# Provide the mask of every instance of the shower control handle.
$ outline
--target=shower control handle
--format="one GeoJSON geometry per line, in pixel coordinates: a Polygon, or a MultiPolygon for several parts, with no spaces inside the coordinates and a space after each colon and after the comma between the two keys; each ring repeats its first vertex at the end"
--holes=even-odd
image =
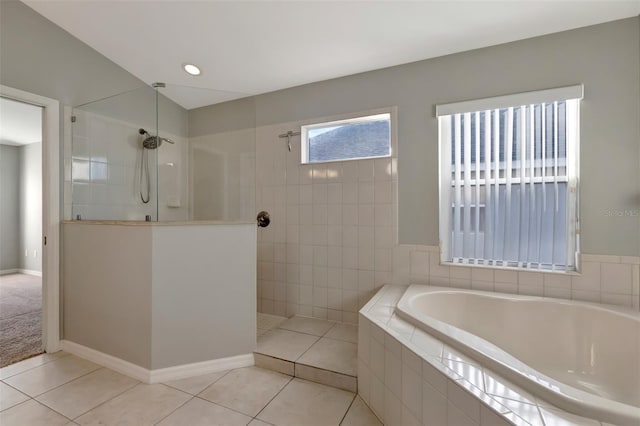
{"type": "Polygon", "coordinates": [[[264,211],[260,211],[257,216],[257,223],[258,227],[267,227],[270,223],[270,217],[268,212],[264,211]]]}

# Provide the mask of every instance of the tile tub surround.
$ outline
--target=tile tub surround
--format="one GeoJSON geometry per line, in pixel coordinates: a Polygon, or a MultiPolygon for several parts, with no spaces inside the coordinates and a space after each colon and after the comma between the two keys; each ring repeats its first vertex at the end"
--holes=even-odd
{"type": "Polygon", "coordinates": [[[295,316],[280,323],[276,326],[258,337],[258,344],[254,354],[256,365],[286,374],[319,383],[355,392],[357,388],[357,327],[353,325],[340,323],[324,320],[295,316]]]}
{"type": "Polygon", "coordinates": [[[581,254],[581,272],[568,274],[473,267],[440,265],[439,247],[433,246],[399,245],[393,248],[393,283],[398,285],[423,284],[438,286],[557,298],[615,305],[640,310],[640,256],[621,256],[581,254]]]}
{"type": "Polygon", "coordinates": [[[382,425],[359,397],[353,393],[254,367],[241,368],[177,381],[148,385],[97,365],[90,368],[86,361],[63,352],[53,354],[46,354],[0,369],[0,422],[3,426],[95,424],[127,424],[139,426],[152,425],[195,425],[199,424],[232,426],[257,425],[308,425],[329,426],[382,425]]]}
{"type": "Polygon", "coordinates": [[[397,317],[394,313],[394,308],[406,288],[402,286],[384,286],[360,311],[358,347],[358,392],[367,405],[387,424],[446,425],[545,425],[553,424],[598,426],[600,422],[565,412],[535,397],[433,337],[397,317]]]}

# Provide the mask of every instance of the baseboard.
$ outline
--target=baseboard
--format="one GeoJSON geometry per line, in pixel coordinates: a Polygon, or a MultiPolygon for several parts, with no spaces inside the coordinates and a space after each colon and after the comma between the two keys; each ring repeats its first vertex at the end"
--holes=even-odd
{"type": "Polygon", "coordinates": [[[72,354],[108,368],[128,376],[146,383],[150,383],[151,371],[147,369],[113,356],[79,344],[66,340],[61,340],[61,349],[72,354]]]}
{"type": "Polygon", "coordinates": [[[5,270],[0,270],[0,275],[5,275],[17,273],[20,271],[17,269],[3,269],[5,270]]]}
{"type": "Polygon", "coordinates": [[[146,383],[156,383],[182,379],[199,375],[254,365],[254,359],[252,353],[188,364],[152,370],[147,369],[113,356],[67,340],[61,340],[61,349],[72,354],[126,375],[146,383]]]}
{"type": "Polygon", "coordinates": [[[18,269],[18,272],[24,274],[31,275],[35,276],[42,277],[42,271],[31,270],[25,269],[18,269]]]}
{"type": "Polygon", "coordinates": [[[237,368],[245,367],[254,365],[254,360],[253,353],[229,357],[194,363],[154,370],[151,371],[150,383],[154,383],[170,381],[216,372],[237,368]]]}

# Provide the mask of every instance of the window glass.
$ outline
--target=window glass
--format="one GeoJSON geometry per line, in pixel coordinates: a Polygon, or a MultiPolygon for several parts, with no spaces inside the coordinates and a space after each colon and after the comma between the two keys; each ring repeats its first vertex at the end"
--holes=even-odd
{"type": "Polygon", "coordinates": [[[390,114],[386,113],[324,123],[302,126],[303,156],[302,163],[313,163],[354,159],[383,157],[391,155],[391,131],[390,114]]]}

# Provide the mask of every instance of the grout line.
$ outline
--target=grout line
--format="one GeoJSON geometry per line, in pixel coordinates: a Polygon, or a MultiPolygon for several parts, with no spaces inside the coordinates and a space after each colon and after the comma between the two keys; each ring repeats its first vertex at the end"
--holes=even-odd
{"type": "Polygon", "coordinates": [[[252,418],[262,421],[261,419],[258,419],[258,417],[271,402],[292,382],[295,378],[296,377],[288,376],[290,378],[286,384],[262,407],[262,409],[252,418]]]}
{"type": "MultiPolygon", "coordinates": [[[[89,371],[78,376],[68,380],[63,383],[62,383],[33,396],[29,395],[27,395],[31,398],[35,399],[49,392],[59,388],[63,386],[79,379],[90,374],[106,367],[98,366],[98,368],[89,371]]],[[[23,390],[21,392],[26,394],[23,390]]],[[[43,366],[44,364],[40,365],[43,366]]]]}
{"type": "MultiPolygon", "coordinates": [[[[178,391],[186,394],[190,396],[190,398],[185,401],[185,402],[181,404],[165,416],[160,419],[156,422],[153,424],[156,425],[161,422],[165,419],[170,416],[182,407],[195,398],[196,397],[183,391],[178,391]]],[[[170,389],[174,389],[170,387],[162,384],[161,382],[160,384],[169,388],[170,389]]]]}
{"type": "MultiPolygon", "coordinates": [[[[34,366],[27,369],[8,376],[1,379],[3,381],[10,378],[21,374],[34,369],[66,357],[72,354],[65,352],[66,355],[64,355],[50,359],[40,364],[34,366]]],[[[14,363],[1,368],[0,367],[0,371],[3,369],[8,368],[13,365],[24,362],[39,356],[50,355],[46,352],[44,352],[14,363]]],[[[53,352],[56,353],[58,352],[53,352]]]]}
{"type": "MultiPolygon", "coordinates": [[[[52,409],[39,401],[35,400],[37,399],[31,399],[34,401],[38,404],[60,415],[71,422],[73,422],[73,419],[71,419],[68,417],[52,409]]],[[[24,401],[27,402],[29,401],[24,401]]]]}
{"type": "Polygon", "coordinates": [[[315,341],[299,356],[292,362],[297,363],[299,359],[303,357],[309,350],[319,342],[322,337],[314,336],[317,337],[316,341],[315,341]]]}
{"type": "Polygon", "coordinates": [[[250,415],[243,412],[237,410],[237,409],[223,405],[223,404],[212,401],[197,395],[192,398],[193,399],[198,399],[203,401],[223,408],[245,416],[250,418],[253,420],[254,417],[250,415]]]}
{"type": "Polygon", "coordinates": [[[338,425],[342,425],[346,417],[354,403],[356,398],[357,398],[357,392],[356,392],[349,406],[342,417],[338,425]]]}
{"type": "MultiPolygon", "coordinates": [[[[196,394],[192,394],[176,387],[169,384],[169,382],[159,382],[162,384],[173,389],[189,394],[193,396],[196,396],[203,392],[211,386],[220,380],[227,375],[231,371],[235,369],[231,369],[227,370],[223,374],[212,382],[205,386],[205,388],[200,391],[196,394]]],[[[170,382],[177,381],[185,380],[206,375],[216,373],[214,372],[210,373],[199,375],[188,377],[183,379],[179,379],[170,381],[170,382]]],[[[245,366],[240,368],[246,368],[245,366]]]]}
{"type": "MultiPolygon", "coordinates": [[[[135,383],[131,386],[123,390],[112,397],[102,402],[97,405],[78,415],[73,419],[77,419],[80,417],[86,414],[100,406],[116,398],[121,395],[137,386],[140,382],[136,380],[137,383],[135,383]]],[[[131,377],[127,376],[125,376],[129,378],[131,377]]]]}

